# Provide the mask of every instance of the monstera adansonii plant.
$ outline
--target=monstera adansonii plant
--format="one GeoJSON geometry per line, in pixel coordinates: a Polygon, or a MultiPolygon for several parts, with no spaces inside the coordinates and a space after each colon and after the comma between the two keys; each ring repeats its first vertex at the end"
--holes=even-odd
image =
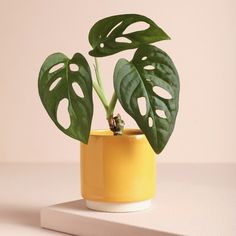
{"type": "Polygon", "coordinates": [[[105,18],[94,24],[89,33],[89,41],[92,47],[89,55],[95,58],[95,67],[96,80],[92,79],[90,68],[88,63],[83,55],[76,53],[71,59],[62,53],[56,53],[47,57],[40,70],[38,82],[39,95],[44,106],[47,112],[57,127],[67,135],[84,143],[88,142],[93,114],[93,105],[92,92],[94,88],[105,109],[109,126],[115,135],[122,135],[124,123],[119,114],[115,116],[113,114],[117,99],[124,109],[135,121],[147,138],[154,151],[159,154],[162,151],[169,139],[173,131],[178,110],[179,90],[179,79],[177,71],[170,57],[162,50],[151,44],[158,41],[170,39],[168,35],[150,19],[144,16],[135,14],[125,14],[123,15],[117,15],[105,18]],[[97,57],[105,57],[129,49],[136,49],[132,60],[129,61],[123,58],[119,59],[115,67],[113,76],[114,92],[110,102],[106,97],[98,65],[97,57]],[[58,106],[63,99],[68,99],[68,114],[70,119],[70,123],[68,127],[64,127],[58,120],[58,106]],[[144,29],[136,30],[130,32],[130,28],[134,25],[139,23],[147,25],[144,29]],[[141,110],[140,105],[140,100],[145,101],[145,109],[141,110]]]}

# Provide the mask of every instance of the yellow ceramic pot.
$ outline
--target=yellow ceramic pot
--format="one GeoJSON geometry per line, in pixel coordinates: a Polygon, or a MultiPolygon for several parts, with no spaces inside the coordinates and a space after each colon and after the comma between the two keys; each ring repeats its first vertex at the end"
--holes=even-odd
{"type": "Polygon", "coordinates": [[[156,181],[156,159],[155,154],[145,136],[140,130],[129,129],[124,131],[124,135],[114,136],[111,131],[103,130],[92,131],[87,145],[81,143],[81,189],[82,195],[85,200],[88,207],[96,210],[116,212],[132,211],[144,209],[150,206],[150,201],[153,197],[155,193],[156,181]]]}

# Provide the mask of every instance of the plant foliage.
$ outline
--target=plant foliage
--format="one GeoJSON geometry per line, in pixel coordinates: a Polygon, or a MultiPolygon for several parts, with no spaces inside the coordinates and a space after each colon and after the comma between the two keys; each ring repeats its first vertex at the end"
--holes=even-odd
{"type": "Polygon", "coordinates": [[[167,143],[173,131],[178,110],[179,96],[179,79],[177,71],[170,57],[163,51],[155,46],[150,44],[158,41],[170,39],[166,33],[150,19],[144,16],[135,14],[126,14],[108,17],[101,20],[94,24],[89,33],[89,39],[92,49],[89,54],[94,57],[105,57],[129,49],[137,49],[131,61],[124,59],[119,59],[114,70],[113,82],[115,91],[110,104],[107,102],[99,73],[97,61],[96,62],[96,74],[98,82],[92,80],[90,69],[86,59],[78,52],[70,59],[62,53],[56,53],[51,55],[44,61],[39,74],[38,85],[40,98],[48,114],[59,129],[69,136],[85,143],[89,142],[88,141],[93,113],[92,88],[94,88],[103,104],[107,112],[107,117],[110,127],[112,127],[114,119],[112,119],[115,105],[118,99],[124,109],[136,122],[147,138],[154,151],[159,154],[167,143]],[[68,112],[70,119],[70,123],[69,127],[63,127],[58,120],[57,112],[59,104],[63,99],[67,99],[68,103],[68,112]],[[127,33],[127,28],[138,22],[142,22],[148,26],[145,29],[132,31],[127,33]],[[139,102],[140,97],[145,100],[145,113],[141,113],[139,102]],[[78,94],[75,90],[74,85],[78,86],[83,94],[78,94]]]}

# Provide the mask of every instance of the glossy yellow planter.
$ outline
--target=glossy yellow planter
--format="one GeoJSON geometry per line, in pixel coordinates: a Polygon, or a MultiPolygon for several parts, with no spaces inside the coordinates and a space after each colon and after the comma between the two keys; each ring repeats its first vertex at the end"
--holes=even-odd
{"type": "Polygon", "coordinates": [[[124,134],[120,136],[114,136],[112,132],[103,130],[93,131],[90,136],[88,145],[81,144],[81,188],[83,198],[90,201],[110,203],[125,203],[140,202],[151,199],[155,195],[156,169],[156,158],[154,153],[144,134],[139,130],[130,129],[125,131],[124,134]]]}

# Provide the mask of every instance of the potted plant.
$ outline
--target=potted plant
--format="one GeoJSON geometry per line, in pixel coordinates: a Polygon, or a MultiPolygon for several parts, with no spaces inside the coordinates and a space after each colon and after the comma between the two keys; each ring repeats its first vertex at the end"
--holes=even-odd
{"type": "Polygon", "coordinates": [[[42,66],[39,74],[38,87],[41,100],[48,114],[59,129],[67,135],[81,141],[81,184],[82,194],[88,207],[96,210],[116,212],[130,211],[144,209],[150,206],[150,202],[155,192],[155,153],[159,154],[167,143],[173,131],[178,110],[179,90],[179,79],[177,71],[170,57],[162,50],[151,44],[158,41],[170,39],[168,35],[150,19],[144,16],[135,14],[126,14],[107,17],[94,24],[89,33],[89,41],[92,47],[89,55],[95,58],[96,81],[92,79],[90,68],[84,56],[79,53],[75,54],[71,59],[61,53],[56,53],[47,57],[42,66]],[[98,57],[105,57],[129,49],[136,49],[132,60],[120,59],[115,66],[113,79],[114,87],[114,93],[109,103],[107,99],[99,72],[98,57]],[[91,131],[91,123],[93,115],[93,103],[92,94],[94,88],[106,111],[106,117],[110,130],[97,130],[91,131]],[[114,116],[114,110],[118,100],[124,109],[136,122],[140,129],[124,129],[124,122],[119,114],[114,116]],[[63,127],[58,120],[57,115],[58,105],[64,99],[68,100],[68,112],[70,119],[70,127],[63,127]],[[148,27],[144,29],[127,33],[127,29],[138,22],[144,22],[148,27]],[[139,100],[145,100],[145,111],[141,111],[139,100]]]}

